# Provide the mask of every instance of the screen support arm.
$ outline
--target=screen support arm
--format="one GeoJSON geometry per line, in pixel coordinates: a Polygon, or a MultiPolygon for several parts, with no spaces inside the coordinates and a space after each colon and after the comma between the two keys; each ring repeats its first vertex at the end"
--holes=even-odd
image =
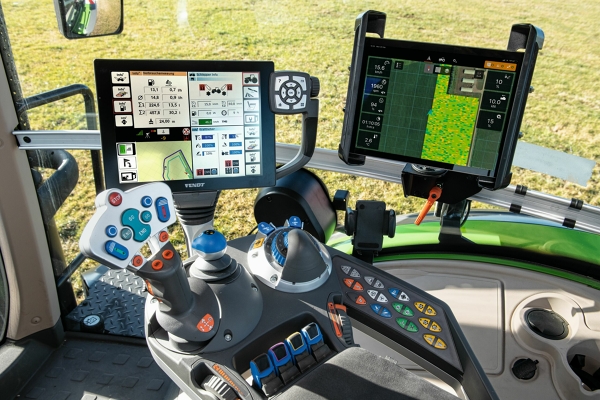
{"type": "Polygon", "coordinates": [[[276,179],[278,180],[298,170],[308,163],[312,156],[315,149],[318,123],[319,105],[318,99],[309,99],[307,106],[306,111],[302,113],[302,135],[300,148],[297,154],[291,161],[280,167],[276,171],[276,179]]]}

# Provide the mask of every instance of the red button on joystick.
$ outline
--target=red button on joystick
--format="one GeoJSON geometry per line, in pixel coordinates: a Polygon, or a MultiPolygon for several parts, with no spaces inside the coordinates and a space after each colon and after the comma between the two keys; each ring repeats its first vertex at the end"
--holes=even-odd
{"type": "Polygon", "coordinates": [[[109,199],[109,203],[113,206],[119,206],[122,202],[123,199],[121,194],[117,192],[112,192],[111,194],[110,192],[108,199],[109,199]]]}

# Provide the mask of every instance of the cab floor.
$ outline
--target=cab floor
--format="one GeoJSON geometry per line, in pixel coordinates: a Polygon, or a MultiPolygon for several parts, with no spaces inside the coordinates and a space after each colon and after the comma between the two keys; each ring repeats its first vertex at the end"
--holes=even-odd
{"type": "Polygon", "coordinates": [[[81,334],[76,336],[69,334],[61,347],[55,351],[17,397],[23,399],[55,400],[78,399],[90,400],[119,399],[170,400],[179,399],[179,389],[154,361],[143,340],[128,339],[104,340],[102,336],[81,334]]]}

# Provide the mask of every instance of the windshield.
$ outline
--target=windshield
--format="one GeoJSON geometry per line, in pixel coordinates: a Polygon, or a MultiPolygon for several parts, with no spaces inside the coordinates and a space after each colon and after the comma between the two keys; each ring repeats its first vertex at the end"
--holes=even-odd
{"type": "MultiPolygon", "coordinates": [[[[95,92],[93,60],[98,58],[133,59],[273,60],[276,70],[297,70],[318,77],[321,83],[319,127],[317,147],[336,150],[339,145],[352,51],[354,19],[364,10],[374,9],[388,14],[385,36],[389,38],[501,49],[505,50],[511,26],[517,23],[532,23],[544,31],[546,39],[538,60],[532,83],[535,89],[529,96],[522,129],[524,141],[600,162],[600,136],[597,129],[600,112],[600,47],[600,3],[585,1],[497,1],[492,4],[474,0],[433,2],[415,2],[380,1],[374,2],[335,1],[307,2],[273,0],[239,1],[126,1],[124,5],[124,29],[121,35],[69,41],[58,32],[52,1],[34,2],[21,0],[2,3],[21,86],[25,97],[75,83],[87,85],[95,92]]],[[[56,216],[60,237],[66,245],[67,260],[73,259],[78,251],[77,241],[85,222],[91,216],[95,193],[88,151],[73,151],[80,168],[79,185],[56,216]]],[[[359,199],[382,199],[399,214],[418,211],[425,200],[404,197],[401,185],[341,174],[318,172],[332,193],[338,189],[350,189],[350,205],[359,199]]],[[[600,205],[600,177],[597,165],[586,187],[515,167],[512,183],[568,198],[574,197],[596,206],[600,205]]],[[[245,235],[256,225],[251,211],[256,190],[237,190],[222,193],[214,223],[229,239],[245,235]]],[[[73,98],[31,110],[28,114],[32,129],[86,129],[86,114],[80,98],[73,98]]],[[[276,141],[288,143],[300,143],[300,118],[277,116],[276,121],[276,141]]],[[[178,232],[180,248],[185,240],[178,232]]]]}

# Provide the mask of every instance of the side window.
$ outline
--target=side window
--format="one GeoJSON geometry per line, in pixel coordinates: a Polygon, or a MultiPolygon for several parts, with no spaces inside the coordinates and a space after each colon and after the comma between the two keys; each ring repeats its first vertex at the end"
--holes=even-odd
{"type": "Polygon", "coordinates": [[[0,343],[4,340],[6,332],[8,321],[9,299],[8,285],[4,266],[1,251],[0,252],[0,343]]]}

